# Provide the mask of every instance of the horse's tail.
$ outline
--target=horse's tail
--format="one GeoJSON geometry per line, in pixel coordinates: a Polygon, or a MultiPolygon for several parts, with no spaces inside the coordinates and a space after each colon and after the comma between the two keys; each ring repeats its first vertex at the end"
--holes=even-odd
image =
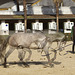
{"type": "Polygon", "coordinates": [[[2,50],[1,48],[2,51],[6,49],[10,36],[8,36],[3,42],[2,47],[1,45],[2,50]]]}
{"type": "MultiPolygon", "coordinates": [[[[7,44],[9,40],[10,36],[5,39],[4,40],[0,47],[0,59],[4,58],[6,50],[7,44]]],[[[3,61],[2,59],[1,63],[3,61]]]]}

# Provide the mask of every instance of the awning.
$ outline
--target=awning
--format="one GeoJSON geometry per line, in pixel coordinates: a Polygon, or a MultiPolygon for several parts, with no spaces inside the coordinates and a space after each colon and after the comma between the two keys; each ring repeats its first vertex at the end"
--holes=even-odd
{"type": "MultiPolygon", "coordinates": [[[[56,15],[29,15],[28,14],[27,19],[31,19],[29,20],[34,19],[56,19],[56,15]]],[[[22,19],[23,21],[24,17],[23,15],[0,15],[0,20],[17,20],[22,19]]],[[[59,15],[59,19],[75,19],[75,15],[69,15],[65,14],[67,15],[59,15]]]]}

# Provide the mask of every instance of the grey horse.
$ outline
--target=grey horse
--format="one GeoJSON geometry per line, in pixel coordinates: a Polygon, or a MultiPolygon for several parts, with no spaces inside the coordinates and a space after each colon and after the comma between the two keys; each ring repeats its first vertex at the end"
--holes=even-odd
{"type": "Polygon", "coordinates": [[[51,65],[49,53],[49,49],[51,42],[47,40],[47,38],[44,34],[40,32],[34,33],[28,33],[18,32],[20,33],[15,33],[8,38],[7,37],[7,41],[6,39],[2,45],[1,44],[1,49],[2,53],[1,51],[0,54],[2,54],[3,50],[4,52],[7,46],[7,43],[9,45],[9,49],[7,53],[5,53],[5,55],[3,53],[4,58],[5,56],[4,62],[4,67],[6,67],[6,62],[8,61],[6,61],[9,55],[16,49],[19,51],[19,59],[22,60],[23,60],[24,56],[21,56],[20,58],[20,54],[26,55],[25,54],[25,52],[28,51],[29,53],[28,59],[30,59],[32,52],[30,49],[42,49],[45,53],[46,56],[48,60],[49,65],[51,65]],[[32,46],[35,44],[37,46],[32,46]],[[22,50],[24,51],[21,51],[22,50]]]}
{"type": "MultiPolygon", "coordinates": [[[[38,49],[36,50],[41,49],[45,52],[45,53],[48,60],[49,65],[51,65],[51,63],[49,55],[49,49],[52,43],[52,42],[57,40],[58,41],[62,41],[64,37],[64,35],[60,33],[59,33],[52,35],[48,34],[50,35],[44,35],[44,34],[40,32],[32,33],[25,33],[19,32],[21,33],[15,33],[12,35],[10,36],[12,37],[8,37],[7,40],[5,40],[1,46],[1,50],[0,53],[2,61],[3,61],[3,57],[5,57],[4,63],[4,67],[6,67],[6,60],[11,53],[16,49],[17,49],[19,54],[18,55],[19,58],[22,62],[25,56],[26,51],[30,52],[29,53],[29,55],[27,59],[26,60],[26,61],[30,59],[32,53],[31,49],[38,49]],[[7,53],[5,53],[6,47],[8,43],[9,45],[9,49],[7,53]]],[[[54,60],[56,57],[56,51],[55,53],[54,60]]]]}

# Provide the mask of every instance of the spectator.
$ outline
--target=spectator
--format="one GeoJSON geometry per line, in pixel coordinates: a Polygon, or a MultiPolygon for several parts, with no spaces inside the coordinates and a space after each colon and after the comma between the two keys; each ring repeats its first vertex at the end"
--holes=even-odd
{"type": "Polygon", "coordinates": [[[72,52],[73,53],[74,53],[75,45],[75,25],[74,25],[71,30],[71,40],[73,41],[72,52]]]}

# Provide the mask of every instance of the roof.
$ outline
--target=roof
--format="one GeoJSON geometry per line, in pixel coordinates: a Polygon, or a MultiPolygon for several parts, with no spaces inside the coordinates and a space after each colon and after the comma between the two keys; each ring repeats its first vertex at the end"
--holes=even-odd
{"type": "MultiPolygon", "coordinates": [[[[31,6],[27,7],[27,15],[52,15],[56,14],[56,9],[54,8],[52,8],[48,6],[34,6],[30,7],[31,6]]],[[[16,9],[16,6],[14,6],[10,9],[6,10],[1,10],[0,8],[0,15],[24,15],[23,8],[23,6],[20,6],[20,10],[19,13],[16,9]]],[[[65,7],[60,7],[59,10],[59,14],[75,14],[75,7],[71,7],[63,6],[65,7]]]]}
{"type": "MultiPolygon", "coordinates": [[[[13,6],[16,5],[16,0],[0,0],[0,8],[8,8],[13,6]]],[[[40,2],[35,5],[44,6],[48,6],[55,7],[53,0],[41,0],[40,2]]],[[[66,6],[75,6],[75,2],[74,2],[71,0],[63,0],[63,5],[66,6]]],[[[34,3],[39,0],[26,0],[27,3],[34,3]]],[[[23,0],[19,0],[19,4],[23,4],[23,0]]]]}
{"type": "MultiPolygon", "coordinates": [[[[0,8],[8,8],[14,6],[16,4],[16,0],[0,0],[0,8]]],[[[39,0],[26,0],[27,3],[33,3],[39,0]]],[[[23,0],[18,0],[20,1],[18,2],[23,4],[23,0]]]]}
{"type": "MultiPolygon", "coordinates": [[[[53,6],[54,7],[55,6],[53,0],[41,0],[39,3],[39,5],[48,6],[53,6]]],[[[75,6],[75,2],[71,0],[63,0],[63,5],[66,6],[75,6]]]]}
{"type": "Polygon", "coordinates": [[[38,4],[41,6],[50,6],[54,7],[54,3],[53,0],[41,0],[38,4]]]}
{"type": "Polygon", "coordinates": [[[63,5],[66,6],[75,6],[75,2],[71,0],[63,0],[63,5]]]}
{"type": "Polygon", "coordinates": [[[11,7],[15,5],[15,2],[13,1],[8,1],[7,3],[7,0],[4,1],[2,0],[0,2],[0,8],[7,8],[11,7]]]}

